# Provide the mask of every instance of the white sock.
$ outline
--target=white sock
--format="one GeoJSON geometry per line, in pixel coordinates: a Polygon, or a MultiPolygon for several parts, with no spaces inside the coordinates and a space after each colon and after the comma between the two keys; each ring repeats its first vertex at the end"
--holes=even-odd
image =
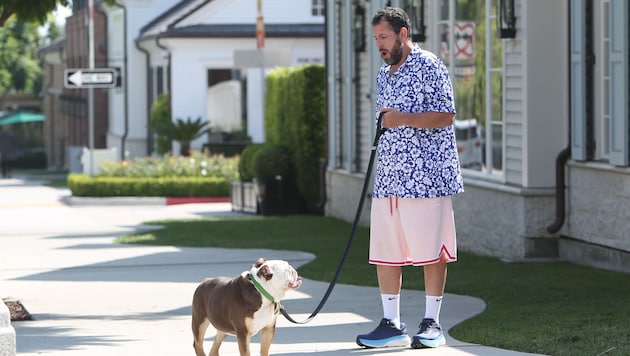
{"type": "Polygon", "coordinates": [[[389,319],[396,328],[400,328],[400,294],[381,294],[384,316],[384,318],[389,319]]]}
{"type": "Polygon", "coordinates": [[[429,318],[435,320],[435,322],[439,324],[439,318],[440,312],[443,296],[433,296],[425,295],[425,318],[429,318]]]}

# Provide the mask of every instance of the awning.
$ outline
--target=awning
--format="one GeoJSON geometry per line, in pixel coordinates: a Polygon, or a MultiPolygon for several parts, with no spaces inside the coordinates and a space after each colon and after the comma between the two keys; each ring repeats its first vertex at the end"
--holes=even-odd
{"type": "Polygon", "coordinates": [[[19,123],[36,122],[41,122],[45,121],[45,116],[41,114],[23,111],[14,111],[3,114],[5,115],[0,116],[0,126],[2,125],[19,123]]]}

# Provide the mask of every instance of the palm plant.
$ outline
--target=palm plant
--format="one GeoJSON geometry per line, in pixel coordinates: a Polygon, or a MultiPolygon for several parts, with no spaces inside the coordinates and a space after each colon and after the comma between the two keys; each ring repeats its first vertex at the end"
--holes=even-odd
{"type": "Polygon", "coordinates": [[[207,127],[210,121],[204,120],[200,117],[193,121],[189,116],[185,121],[179,118],[167,125],[165,134],[172,140],[178,141],[180,145],[180,154],[183,156],[190,156],[190,142],[208,133],[211,129],[207,127]]]}
{"type": "Polygon", "coordinates": [[[190,142],[208,133],[210,130],[209,126],[210,122],[199,117],[195,121],[189,117],[185,120],[179,119],[175,119],[175,121],[165,120],[153,123],[152,127],[157,134],[165,137],[171,140],[179,142],[180,147],[178,152],[183,156],[190,156],[190,142]]]}

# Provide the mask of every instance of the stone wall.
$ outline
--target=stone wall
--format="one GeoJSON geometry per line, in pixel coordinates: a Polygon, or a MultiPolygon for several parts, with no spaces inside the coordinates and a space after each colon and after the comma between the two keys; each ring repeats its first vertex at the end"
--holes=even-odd
{"type": "Polygon", "coordinates": [[[507,186],[468,178],[465,182],[465,192],[454,197],[453,201],[458,240],[458,249],[482,255],[511,259],[538,257],[557,257],[556,238],[546,231],[546,226],[554,221],[555,215],[555,198],[551,189],[526,189],[507,186]]]}

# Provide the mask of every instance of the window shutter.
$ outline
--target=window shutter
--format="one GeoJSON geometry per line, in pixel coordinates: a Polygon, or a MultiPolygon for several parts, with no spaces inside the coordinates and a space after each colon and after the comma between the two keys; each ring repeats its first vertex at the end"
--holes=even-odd
{"type": "Polygon", "coordinates": [[[610,146],[610,163],[619,166],[627,166],[629,162],[629,142],[628,123],[629,119],[628,96],[628,6],[627,0],[610,0],[609,13],[609,23],[610,43],[609,56],[610,60],[609,67],[610,83],[609,94],[611,119],[609,128],[610,146]]]}
{"type": "Polygon", "coordinates": [[[584,1],[590,0],[575,0],[571,2],[571,17],[570,56],[571,66],[570,70],[571,82],[571,151],[572,159],[577,160],[586,160],[586,76],[585,23],[585,8],[584,1]]]}

